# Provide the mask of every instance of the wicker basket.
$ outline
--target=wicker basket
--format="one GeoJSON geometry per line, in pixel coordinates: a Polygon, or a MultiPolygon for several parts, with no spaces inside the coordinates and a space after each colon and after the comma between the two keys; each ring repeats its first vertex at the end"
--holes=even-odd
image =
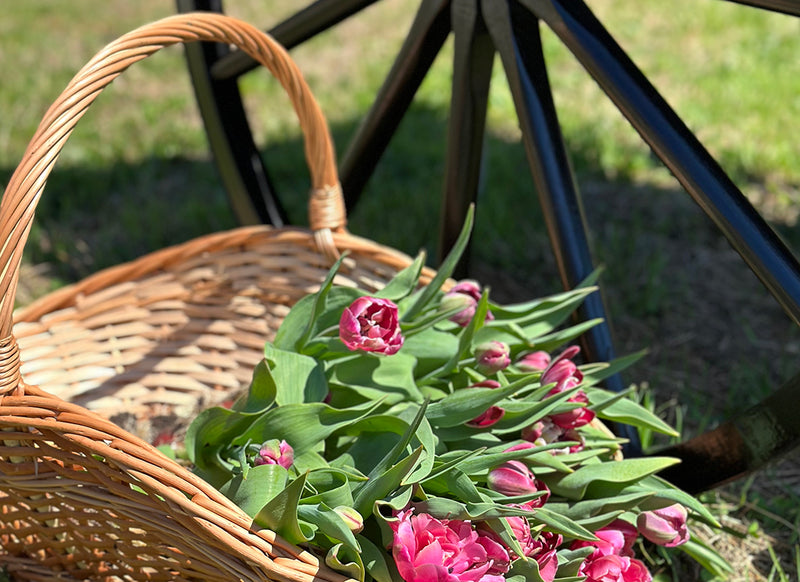
{"type": "Polygon", "coordinates": [[[245,386],[268,341],[294,301],[317,288],[338,252],[351,251],[337,283],[377,289],[411,260],[406,255],[347,233],[332,144],[324,118],[304,81],[284,50],[258,29],[225,16],[203,13],[166,18],[125,35],[101,51],[76,76],[46,114],[3,195],[0,216],[2,268],[0,280],[0,490],[0,563],[18,580],[249,580],[340,581],[346,578],[325,568],[314,556],[283,541],[270,531],[253,529],[251,520],[216,490],[156,450],[148,440],[189,420],[199,408],[219,403],[245,386]],[[34,303],[12,317],[20,260],[37,202],[53,164],[72,129],[100,91],[129,66],[167,45],[198,40],[232,43],[253,56],[275,75],[288,93],[303,128],[312,182],[309,210],[311,230],[249,227],[203,237],[97,274],[34,303]]]}

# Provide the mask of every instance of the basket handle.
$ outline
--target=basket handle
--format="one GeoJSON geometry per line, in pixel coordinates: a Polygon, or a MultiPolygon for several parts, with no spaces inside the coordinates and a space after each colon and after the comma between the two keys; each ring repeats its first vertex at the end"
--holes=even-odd
{"type": "MultiPolygon", "coordinates": [[[[344,202],[339,183],[333,145],[325,118],[299,70],[283,47],[265,33],[249,24],[221,14],[197,12],[171,16],[140,27],[113,41],[91,59],[76,75],[46,113],[9,182],[0,204],[0,339],[0,364],[0,376],[5,366],[7,351],[16,349],[11,333],[14,301],[22,252],[32,223],[35,208],[50,172],[64,144],[78,121],[102,90],[131,65],[170,45],[196,41],[209,41],[233,44],[265,66],[279,81],[291,100],[305,137],[305,153],[311,176],[312,189],[309,200],[309,220],[319,250],[330,257],[338,256],[331,231],[344,231],[346,222],[344,202]]],[[[6,391],[0,378],[0,395],[6,391]]]]}

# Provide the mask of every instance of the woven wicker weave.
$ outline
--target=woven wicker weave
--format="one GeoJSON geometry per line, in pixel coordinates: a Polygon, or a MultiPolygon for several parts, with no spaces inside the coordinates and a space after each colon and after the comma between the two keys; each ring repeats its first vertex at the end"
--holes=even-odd
{"type": "Polygon", "coordinates": [[[0,562],[18,580],[243,580],[340,581],[346,579],[320,565],[316,557],[281,540],[269,531],[252,529],[250,519],[213,488],[158,452],[146,440],[189,420],[198,409],[230,398],[249,382],[251,371],[292,303],[318,286],[338,252],[351,251],[338,283],[376,289],[411,261],[406,255],[347,233],[333,150],[324,117],[286,52],[265,34],[240,21],[214,14],[191,14],[167,18],[127,34],[101,51],[79,72],[45,116],[7,188],[0,207],[0,274],[0,485],[0,562]],[[206,236],[104,271],[37,301],[12,317],[20,260],[37,202],[53,164],[72,129],[100,91],[129,66],[167,45],[198,40],[234,43],[266,66],[287,90],[303,129],[312,182],[309,212],[311,230],[250,227],[206,236]]]}

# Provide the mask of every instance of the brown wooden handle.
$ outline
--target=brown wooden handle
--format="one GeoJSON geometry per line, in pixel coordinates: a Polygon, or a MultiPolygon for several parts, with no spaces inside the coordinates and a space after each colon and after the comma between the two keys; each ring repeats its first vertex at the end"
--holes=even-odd
{"type": "MultiPolygon", "coordinates": [[[[299,70],[283,47],[265,33],[242,21],[216,13],[199,12],[171,16],[136,29],[112,42],[91,59],[76,75],[46,113],[9,182],[0,204],[0,266],[0,338],[10,338],[17,280],[23,248],[28,236],[36,206],[48,176],[62,148],[78,121],[103,89],[132,64],[145,58],[166,46],[197,41],[221,42],[235,45],[262,64],[278,79],[290,98],[305,136],[305,152],[311,175],[312,188],[309,205],[309,220],[321,251],[330,256],[337,255],[330,232],[343,230],[346,223],[344,205],[339,183],[333,146],[326,120],[299,70]]],[[[0,381],[0,394],[4,390],[0,381]]]]}

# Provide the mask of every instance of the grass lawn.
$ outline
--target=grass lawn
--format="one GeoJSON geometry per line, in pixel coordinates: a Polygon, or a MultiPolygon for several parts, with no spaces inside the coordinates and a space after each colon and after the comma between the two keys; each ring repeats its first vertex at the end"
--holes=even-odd
{"type": "MultiPolygon", "coordinates": [[[[678,402],[688,433],[705,428],[757,401],[796,372],[800,335],[694,204],[550,31],[544,30],[544,47],[564,136],[582,194],[595,257],[606,269],[603,281],[620,353],[650,347],[648,360],[630,371],[630,382],[648,382],[660,402],[678,402]]],[[[102,268],[205,233],[236,226],[209,155],[180,48],[175,46],[137,65],[113,83],[80,124],[64,150],[41,201],[26,253],[21,302],[102,268]]],[[[587,0],[592,9],[757,207],[793,248],[800,249],[796,220],[800,209],[800,20],[728,2],[587,0]]],[[[156,0],[71,1],[39,0],[4,5],[0,30],[0,184],[6,184],[42,114],[72,76],[102,45],[134,27],[174,12],[172,3],[156,0]]],[[[520,298],[559,290],[559,284],[500,61],[495,62],[486,140],[485,173],[473,246],[474,275],[497,290],[497,297],[520,298]]],[[[350,219],[350,231],[413,254],[423,247],[435,254],[449,100],[452,46],[448,41],[350,219]]],[[[292,51],[328,117],[338,151],[343,151],[386,74],[419,1],[383,0],[354,18],[292,51]]],[[[246,76],[241,83],[256,136],[294,220],[303,223],[308,182],[297,126],[286,99],[262,70],[246,76]]],[[[777,492],[743,484],[750,507],[780,516],[791,543],[797,542],[799,479],[792,475],[777,492]]],[[[226,10],[267,28],[298,5],[280,0],[228,1],[226,10]]]]}

